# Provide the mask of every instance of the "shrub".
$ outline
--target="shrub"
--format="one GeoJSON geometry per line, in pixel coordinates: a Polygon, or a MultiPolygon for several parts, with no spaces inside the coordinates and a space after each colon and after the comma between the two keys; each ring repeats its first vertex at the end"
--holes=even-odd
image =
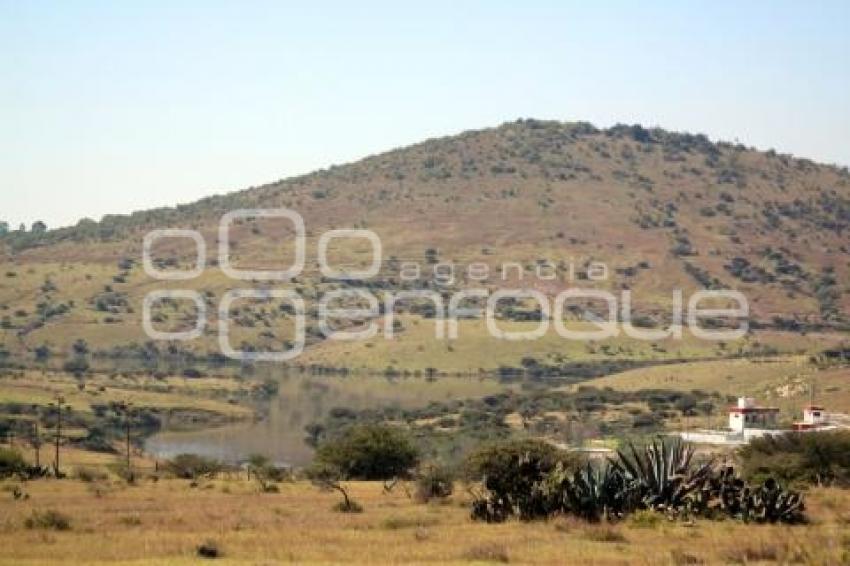
{"type": "Polygon", "coordinates": [[[337,467],[321,462],[315,462],[307,469],[307,475],[310,480],[321,489],[329,491],[335,490],[339,492],[344,499],[333,507],[334,511],[359,513],[363,511],[362,506],[352,499],[347,490],[341,482],[341,472],[337,467]]]}
{"type": "Polygon", "coordinates": [[[382,480],[408,476],[411,470],[418,463],[418,452],[407,434],[394,427],[379,425],[358,425],[347,429],[340,437],[322,443],[317,450],[315,460],[317,464],[336,469],[339,479],[382,480]]]}
{"type": "Polygon", "coordinates": [[[501,521],[513,514],[528,519],[548,515],[550,511],[548,502],[538,488],[545,478],[558,467],[565,469],[577,467],[579,461],[578,457],[540,440],[529,439],[504,441],[484,446],[469,456],[465,465],[467,479],[482,482],[488,494],[473,503],[473,516],[490,521],[501,521]]]}
{"type": "Polygon", "coordinates": [[[221,557],[222,554],[217,543],[211,540],[208,540],[202,544],[197,547],[196,551],[198,556],[204,558],[210,559],[217,558],[221,557]]]}
{"type": "Polygon", "coordinates": [[[216,473],[221,470],[221,464],[217,461],[194,454],[181,454],[166,463],[166,470],[176,477],[186,479],[196,479],[202,476],[212,476],[216,473]]]}
{"type": "Polygon", "coordinates": [[[571,514],[592,522],[620,519],[632,513],[647,510],[657,511],[673,518],[694,515],[709,518],[729,517],[747,522],[796,524],[805,522],[803,498],[797,493],[785,490],[772,478],[759,485],[748,484],[729,467],[717,469],[710,462],[701,464],[693,460],[693,448],[677,439],[664,439],[652,443],[640,450],[630,445],[628,450],[617,453],[617,457],[602,465],[587,464],[571,473],[564,461],[553,462],[552,447],[537,446],[539,452],[520,446],[490,447],[477,452],[474,459],[478,469],[486,468],[482,476],[487,493],[472,502],[472,518],[492,522],[502,521],[515,515],[522,519],[546,518],[559,514],[571,514]]]}
{"type": "Polygon", "coordinates": [[[356,501],[352,499],[347,499],[337,503],[333,506],[333,510],[337,512],[348,513],[363,513],[363,507],[356,501]]]}
{"type": "Polygon", "coordinates": [[[119,523],[125,526],[141,526],[142,522],[141,518],[137,515],[130,515],[124,516],[119,518],[119,523]]]}
{"type": "Polygon", "coordinates": [[[420,469],[416,475],[416,483],[415,496],[418,501],[427,502],[433,499],[444,499],[450,496],[453,492],[454,474],[452,470],[445,466],[440,464],[427,464],[420,469]]]}
{"type": "Polygon", "coordinates": [[[57,511],[53,510],[40,511],[36,510],[25,520],[24,524],[27,529],[39,529],[63,531],[70,530],[71,526],[71,521],[69,517],[57,511]]]}
{"type": "Polygon", "coordinates": [[[787,483],[850,486],[850,431],[824,431],[820,432],[791,433],[778,436],[767,436],[753,440],[739,451],[742,473],[745,478],[758,482],[771,477],[787,483]]]}
{"type": "Polygon", "coordinates": [[[0,447],[0,478],[9,477],[15,475],[19,475],[25,472],[27,468],[27,464],[21,454],[16,449],[0,447]]]}
{"type": "Polygon", "coordinates": [[[274,482],[280,482],[291,478],[291,470],[274,466],[267,457],[261,454],[254,454],[249,457],[248,466],[249,473],[252,474],[260,485],[260,491],[267,493],[277,493],[279,490],[274,482]]]}
{"type": "Polygon", "coordinates": [[[83,375],[89,368],[89,362],[83,357],[78,355],[63,363],[63,370],[74,375],[79,376],[83,375]]]}

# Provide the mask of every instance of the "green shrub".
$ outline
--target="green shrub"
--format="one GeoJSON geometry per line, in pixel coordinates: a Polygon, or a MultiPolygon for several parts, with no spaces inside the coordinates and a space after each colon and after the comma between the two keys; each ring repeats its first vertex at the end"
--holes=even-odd
{"type": "Polygon", "coordinates": [[[850,431],[836,431],[810,432],[791,433],[778,436],[767,436],[753,440],[739,451],[742,475],[753,482],[761,482],[771,477],[788,484],[805,485],[803,484],[850,486],[850,431]]]}
{"type": "Polygon", "coordinates": [[[25,473],[27,465],[22,455],[17,450],[10,448],[0,447],[0,478],[3,478],[25,473]]]}
{"type": "Polygon", "coordinates": [[[340,437],[321,443],[316,453],[315,463],[333,468],[338,472],[339,479],[384,480],[400,477],[407,477],[418,461],[418,452],[409,437],[405,432],[394,427],[379,425],[358,425],[347,429],[340,437]]]}
{"type": "Polygon", "coordinates": [[[483,446],[469,456],[465,464],[465,474],[468,480],[482,482],[487,492],[486,497],[474,502],[473,515],[489,521],[500,521],[513,514],[528,519],[550,515],[549,502],[539,488],[548,475],[556,469],[568,470],[577,468],[582,460],[578,456],[559,449],[544,441],[532,439],[503,441],[483,446]]]}
{"type": "Polygon", "coordinates": [[[558,461],[552,447],[541,443],[511,443],[487,447],[474,454],[469,465],[481,478],[487,491],[473,500],[472,515],[474,519],[498,522],[514,516],[527,520],[566,514],[577,516],[591,522],[618,520],[636,512],[654,510],[671,518],[695,516],[710,518],[728,517],[747,522],[798,524],[806,521],[803,498],[799,493],[784,489],[771,477],[760,485],[748,484],[729,467],[717,469],[711,462],[699,464],[693,456],[693,447],[676,439],[664,438],[639,449],[631,445],[607,463],[596,465],[589,463],[571,472],[563,461],[558,461]]]}

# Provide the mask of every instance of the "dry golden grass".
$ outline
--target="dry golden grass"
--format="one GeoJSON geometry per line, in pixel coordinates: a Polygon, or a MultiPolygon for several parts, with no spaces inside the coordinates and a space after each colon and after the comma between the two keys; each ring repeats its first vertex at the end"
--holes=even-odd
{"type": "Polygon", "coordinates": [[[91,412],[91,404],[128,401],[139,407],[166,409],[186,409],[204,411],[220,415],[230,420],[250,419],[254,414],[250,408],[211,397],[225,397],[245,385],[232,379],[210,377],[194,379],[167,377],[160,380],[147,376],[126,376],[89,373],[82,382],[66,372],[27,370],[22,372],[12,372],[0,379],[0,402],[43,405],[54,401],[56,395],[61,395],[74,411],[91,412]]]}
{"type": "MultiPolygon", "coordinates": [[[[745,359],[692,362],[635,369],[607,376],[593,381],[593,385],[599,387],[611,387],[618,390],[633,390],[656,388],[690,391],[695,389],[735,396],[754,396],[762,403],[779,407],[783,420],[800,419],[802,406],[810,402],[811,384],[815,384],[816,401],[825,404],[830,412],[850,413],[850,367],[820,367],[811,363],[806,356],[788,356],[769,359],[745,359]]],[[[716,425],[725,415],[724,407],[718,407],[718,417],[713,418],[716,425]]],[[[693,422],[694,427],[708,424],[693,422]]],[[[676,422],[670,421],[669,425],[676,426],[676,422]]]]}
{"type": "Polygon", "coordinates": [[[796,527],[744,525],[734,522],[698,522],[691,527],[682,523],[590,525],[569,518],[545,522],[490,525],[470,521],[464,494],[444,504],[416,504],[399,489],[385,495],[379,483],[351,483],[352,496],[366,507],[362,514],[341,514],[330,510],[338,498],[303,482],[281,484],[278,494],[258,494],[255,485],[241,478],[203,483],[195,489],[183,480],[144,481],[137,486],[114,483],[89,484],[72,480],[31,482],[22,487],[30,499],[16,501],[5,491],[0,499],[0,564],[184,564],[196,562],[196,546],[212,540],[223,553],[222,564],[321,563],[474,563],[501,562],[543,564],[583,563],[602,564],[668,564],[784,562],[838,564],[850,557],[850,492],[831,489],[813,490],[808,499],[813,524],[796,527]],[[34,511],[57,510],[71,518],[70,531],[27,529],[23,523],[34,511]]]}

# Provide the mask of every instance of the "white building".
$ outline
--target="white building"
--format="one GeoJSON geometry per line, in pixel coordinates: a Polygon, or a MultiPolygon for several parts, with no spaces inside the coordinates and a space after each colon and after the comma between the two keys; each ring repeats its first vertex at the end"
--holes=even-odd
{"type": "Polygon", "coordinates": [[[765,407],[756,405],[755,400],[751,398],[740,397],[735,406],[729,407],[729,425],[727,430],[702,430],[682,432],[680,435],[684,440],[705,444],[738,445],[746,444],[753,438],[769,435],[781,434],[786,431],[776,429],[779,409],[775,407],[765,407]]]}
{"type": "Polygon", "coordinates": [[[744,397],[740,397],[736,406],[730,407],[729,412],[729,429],[736,433],[744,435],[748,429],[775,429],[777,422],[777,418],[779,414],[779,408],[775,407],[767,407],[757,406],[753,398],[744,397]]]}
{"type": "Polygon", "coordinates": [[[822,429],[830,429],[835,428],[829,421],[828,414],[823,406],[810,405],[803,408],[803,420],[793,423],[794,430],[800,431],[804,431],[822,429]]]}

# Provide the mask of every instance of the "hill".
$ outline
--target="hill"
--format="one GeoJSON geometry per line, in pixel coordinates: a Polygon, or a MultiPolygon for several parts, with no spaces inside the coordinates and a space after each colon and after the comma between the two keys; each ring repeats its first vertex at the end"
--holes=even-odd
{"type": "MultiPolygon", "coordinates": [[[[704,136],[631,126],[598,129],[588,124],[522,120],[501,126],[428,141],[311,174],[175,207],[82,221],[77,226],[44,232],[12,232],[0,239],[0,342],[8,362],[28,364],[48,354],[70,355],[74,341],[84,340],[87,351],[115,356],[157,357],[169,354],[202,357],[218,355],[214,308],[225,291],[235,286],[216,266],[217,227],[221,215],[234,209],[288,207],[302,214],[307,228],[307,268],[293,282],[268,286],[296,289],[312,306],[322,292],[342,285],[322,277],[316,264],[318,235],[331,228],[368,228],[381,238],[384,259],[379,275],[368,283],[374,291],[427,287],[450,291],[479,285],[464,268],[479,261],[491,267],[485,286],[533,287],[549,296],[568,286],[586,286],[589,264],[600,261],[610,268],[609,277],[593,287],[633,292],[635,309],[648,327],[669,324],[672,290],[736,288],[748,296],[754,333],[732,346],[705,343],[641,344],[615,339],[607,350],[551,338],[501,350],[504,344],[483,335],[483,321],[463,321],[459,341],[434,344],[427,312],[416,309],[402,321],[398,340],[390,343],[324,341],[313,315],[308,322],[308,345],[302,363],[357,368],[466,371],[518,364],[528,355],[547,364],[589,359],[707,358],[773,349],[803,353],[845,339],[848,326],[850,266],[850,175],[846,169],[728,143],[714,143],[704,136]],[[145,232],[163,228],[191,228],[202,233],[210,257],[201,276],[165,286],[201,290],[210,306],[211,323],[198,340],[168,345],[149,345],[141,324],[142,300],[149,291],[163,287],[141,270],[141,249],[145,232]],[[439,286],[428,272],[415,283],[401,281],[400,271],[406,261],[418,261],[426,270],[441,262],[455,265],[454,283],[439,286]],[[507,262],[522,265],[522,277],[514,271],[502,282],[498,267],[507,262]],[[555,280],[534,276],[535,265],[554,267],[555,280]],[[818,330],[818,339],[798,340],[795,335],[818,330]]],[[[232,259],[240,268],[280,266],[292,252],[290,233],[279,221],[250,219],[232,227],[232,259]]],[[[233,311],[237,324],[230,341],[250,348],[281,349],[293,336],[285,312],[251,303],[233,311]]],[[[188,269],[196,253],[187,239],[168,239],[155,248],[160,267],[188,269]]],[[[192,310],[179,302],[162,309],[156,319],[171,330],[192,327],[192,310]]],[[[361,242],[331,249],[337,265],[364,266],[370,258],[361,242]]],[[[518,328],[533,326],[534,306],[520,303],[507,318],[518,328]]]]}

